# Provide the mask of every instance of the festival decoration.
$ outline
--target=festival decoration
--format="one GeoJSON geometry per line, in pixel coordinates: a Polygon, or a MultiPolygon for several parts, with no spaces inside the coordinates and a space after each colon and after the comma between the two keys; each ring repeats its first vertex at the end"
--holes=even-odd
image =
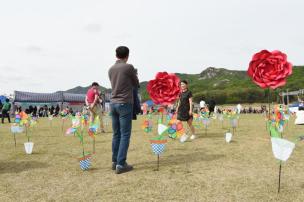
{"type": "MultiPolygon", "coordinates": [[[[36,120],[32,120],[30,116],[23,111],[21,111],[17,116],[17,122],[19,122],[19,125],[20,126],[25,127],[25,132],[28,140],[29,141],[24,143],[24,146],[26,154],[32,154],[34,143],[30,141],[31,135],[29,132],[29,127],[34,125],[36,124],[36,120]],[[19,120],[19,116],[20,118],[20,122],[19,120]]],[[[16,122],[16,119],[15,120],[16,122]]]]}
{"type": "Polygon", "coordinates": [[[36,126],[38,122],[38,117],[34,116],[33,115],[29,121],[29,126],[32,127],[36,126]]]}
{"type": "Polygon", "coordinates": [[[24,131],[24,128],[22,124],[21,123],[21,117],[19,113],[16,113],[15,115],[15,119],[13,124],[11,126],[11,133],[12,133],[14,137],[15,149],[16,147],[16,134],[21,133],[24,131]]]}
{"type": "Polygon", "coordinates": [[[153,123],[152,120],[152,115],[150,114],[148,114],[146,119],[144,121],[142,125],[142,130],[143,128],[144,132],[148,133],[152,132],[153,123]]]}
{"type": "Polygon", "coordinates": [[[249,65],[248,71],[248,75],[252,78],[253,82],[260,86],[262,88],[269,88],[274,89],[278,87],[286,85],[286,78],[292,74],[292,64],[287,61],[287,55],[277,50],[270,52],[267,50],[262,50],[254,55],[249,65]]]}
{"type": "Polygon", "coordinates": [[[207,130],[210,123],[209,112],[210,114],[208,107],[206,106],[202,108],[201,109],[200,114],[202,121],[203,124],[205,128],[205,135],[207,135],[207,130]]]}
{"type": "MultiPolygon", "coordinates": [[[[284,118],[282,114],[280,109],[275,108],[275,115],[274,120],[271,116],[270,111],[271,111],[270,104],[270,96],[271,92],[270,89],[275,89],[282,86],[286,85],[286,78],[292,74],[292,64],[287,61],[287,55],[277,50],[270,52],[266,50],[263,50],[253,55],[247,72],[249,77],[251,77],[254,83],[255,83],[262,88],[269,88],[268,102],[269,108],[268,121],[267,125],[271,137],[273,152],[276,158],[280,159],[279,173],[278,188],[278,194],[280,191],[281,174],[282,166],[282,159],[289,159],[287,158],[280,158],[282,157],[278,151],[283,151],[281,145],[289,145],[289,155],[283,156],[285,157],[289,156],[293,150],[292,145],[284,141],[282,131],[283,133],[284,118]],[[272,139],[276,137],[278,139],[272,139]]],[[[286,152],[288,150],[284,150],[284,154],[286,152]]]]}
{"type": "Polygon", "coordinates": [[[16,147],[16,134],[24,132],[23,131],[23,127],[20,126],[16,123],[15,123],[11,125],[11,133],[12,133],[14,137],[15,149],[16,147]]]}
{"type": "Polygon", "coordinates": [[[90,160],[91,156],[90,153],[86,153],[84,147],[84,141],[83,130],[79,130],[79,129],[75,131],[76,135],[79,139],[82,146],[82,155],[79,159],[80,163],[80,167],[82,170],[86,170],[89,169],[90,165],[91,165],[90,160]]]}
{"type": "Polygon", "coordinates": [[[232,109],[224,109],[223,112],[223,117],[229,120],[230,124],[231,127],[233,131],[232,133],[234,136],[236,129],[238,123],[239,115],[236,110],[232,109]]]}
{"type": "Polygon", "coordinates": [[[175,139],[180,137],[185,134],[185,130],[184,130],[182,122],[178,122],[176,118],[175,117],[171,119],[168,124],[169,128],[168,130],[168,134],[169,138],[175,139]]]}
{"type": "Polygon", "coordinates": [[[169,74],[166,72],[161,72],[157,73],[155,78],[154,80],[150,80],[147,85],[147,90],[151,98],[155,104],[159,104],[166,105],[170,104],[177,100],[180,94],[180,79],[174,74],[169,74]]]}
{"type": "Polygon", "coordinates": [[[289,141],[281,138],[275,137],[271,137],[272,149],[273,153],[275,158],[281,161],[287,161],[291,154],[292,154],[293,150],[295,147],[295,143],[289,141]]]}
{"type": "Polygon", "coordinates": [[[21,118],[20,114],[16,113],[15,118],[15,123],[19,124],[21,122],[21,118]]]}
{"type": "Polygon", "coordinates": [[[79,158],[80,166],[80,168],[84,171],[89,169],[91,165],[91,156],[88,152],[88,154],[84,155],[83,156],[79,158]]]}
{"type": "Polygon", "coordinates": [[[233,137],[232,133],[228,132],[226,133],[225,134],[225,139],[227,143],[230,143],[232,139],[232,135],[233,137]]]}
{"type": "Polygon", "coordinates": [[[20,116],[20,120],[19,125],[25,126],[27,129],[30,125],[30,122],[29,124],[30,118],[25,112],[21,111],[19,114],[19,117],[16,119],[18,120],[20,116]]]}
{"type": "Polygon", "coordinates": [[[15,149],[16,147],[16,134],[21,133],[24,131],[24,127],[25,129],[25,133],[28,140],[28,142],[24,143],[25,150],[26,154],[31,154],[32,152],[34,143],[29,141],[31,136],[29,132],[28,133],[29,127],[34,127],[37,123],[37,117],[31,117],[29,116],[24,112],[23,111],[19,113],[16,113],[14,122],[11,126],[11,131],[14,137],[15,149]]]}
{"type": "Polygon", "coordinates": [[[59,114],[62,120],[62,127],[61,128],[63,133],[65,121],[69,114],[69,111],[67,109],[63,109],[65,110],[62,110],[59,114]]]}
{"type": "MultiPolygon", "coordinates": [[[[155,104],[159,104],[163,106],[165,106],[171,104],[177,100],[179,96],[181,91],[180,88],[180,79],[174,74],[169,74],[166,72],[158,72],[154,80],[150,80],[147,85],[147,90],[152,100],[155,104]]],[[[168,127],[162,124],[164,112],[165,112],[163,107],[160,107],[159,111],[161,115],[161,119],[158,120],[158,135],[157,137],[150,140],[151,144],[152,150],[158,157],[158,165],[157,170],[159,170],[159,155],[164,152],[165,144],[168,141],[164,138],[164,134],[168,129],[168,127]]]]}
{"type": "Polygon", "coordinates": [[[171,120],[174,116],[175,115],[171,113],[167,113],[165,121],[166,125],[168,125],[171,120]]]}
{"type": "Polygon", "coordinates": [[[32,142],[25,142],[24,145],[26,153],[27,154],[32,154],[34,143],[32,142]]]}
{"type": "Polygon", "coordinates": [[[162,154],[163,153],[165,149],[165,145],[167,142],[168,141],[164,138],[164,134],[167,132],[168,128],[168,127],[160,123],[158,125],[158,136],[150,140],[152,150],[155,155],[157,155],[157,169],[155,170],[159,171],[159,166],[160,154],[162,154]]]}
{"type": "Polygon", "coordinates": [[[297,125],[304,125],[304,111],[302,110],[300,110],[296,112],[296,116],[295,123],[297,125]]]}
{"type": "Polygon", "coordinates": [[[95,154],[95,143],[96,145],[95,135],[97,134],[97,130],[98,130],[100,124],[100,120],[99,117],[96,117],[94,121],[94,123],[90,123],[89,126],[88,133],[91,138],[92,138],[93,142],[93,154],[95,154]]]}
{"type": "Polygon", "coordinates": [[[195,113],[193,113],[193,120],[192,125],[196,128],[200,128],[201,126],[201,118],[200,120],[201,116],[200,118],[199,114],[195,113]]]}
{"type": "Polygon", "coordinates": [[[81,128],[81,123],[80,125],[81,119],[80,121],[79,117],[73,116],[71,118],[72,123],[72,127],[67,129],[65,135],[68,136],[75,135],[75,133],[80,126],[81,128]]]}
{"type": "Polygon", "coordinates": [[[285,122],[289,121],[285,118],[289,116],[286,116],[287,112],[288,113],[287,107],[284,105],[275,105],[274,108],[274,116],[273,121],[275,122],[276,130],[277,128],[278,132],[283,133],[284,127],[285,122]]]}
{"type": "MultiPolygon", "coordinates": [[[[80,113],[76,113],[76,115],[71,118],[72,123],[72,127],[67,129],[66,134],[68,136],[72,135],[76,136],[79,140],[81,144],[82,148],[82,154],[80,158],[78,158],[80,164],[80,168],[83,170],[88,170],[91,165],[91,154],[87,152],[85,152],[84,143],[84,127],[87,123],[87,117],[83,115],[80,113]]],[[[99,118],[97,122],[97,117],[95,123],[90,123],[88,131],[88,135],[93,139],[93,153],[95,153],[95,135],[97,131],[99,118]]]]}

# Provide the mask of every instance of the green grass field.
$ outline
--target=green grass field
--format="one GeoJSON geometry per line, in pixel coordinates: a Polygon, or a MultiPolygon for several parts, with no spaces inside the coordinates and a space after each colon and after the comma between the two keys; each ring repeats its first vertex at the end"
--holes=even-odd
{"type": "MultiPolygon", "coordinates": [[[[111,169],[111,127],[107,126],[107,133],[96,136],[96,153],[92,159],[92,165],[90,171],[82,171],[79,166],[78,158],[82,150],[77,137],[65,137],[61,131],[61,119],[54,119],[51,128],[48,119],[39,119],[39,123],[31,132],[34,145],[33,155],[25,155],[23,143],[27,141],[24,134],[17,134],[17,146],[15,150],[13,137],[9,130],[10,124],[0,125],[0,201],[304,201],[304,142],[298,143],[290,159],[283,165],[281,189],[281,193],[277,195],[278,173],[279,163],[274,159],[268,134],[265,129],[264,117],[260,115],[242,115],[239,125],[231,143],[226,143],[224,139],[225,130],[217,120],[213,120],[207,134],[203,129],[198,130],[198,139],[181,144],[178,140],[169,140],[165,151],[160,159],[160,171],[155,171],[157,158],[152,152],[149,140],[153,135],[144,133],[141,128],[143,117],[133,123],[133,129],[131,142],[127,161],[135,167],[134,171],[116,176],[111,169]]],[[[304,134],[304,126],[295,126],[293,117],[285,131],[286,138],[291,140],[298,135],[304,134]]],[[[86,137],[86,150],[90,151],[92,146],[90,137],[86,137]]],[[[71,124],[66,123],[65,129],[71,124]]]]}

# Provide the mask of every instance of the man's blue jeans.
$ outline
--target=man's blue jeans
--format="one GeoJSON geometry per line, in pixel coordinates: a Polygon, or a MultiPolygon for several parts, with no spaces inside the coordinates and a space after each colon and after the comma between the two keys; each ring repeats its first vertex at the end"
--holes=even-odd
{"type": "Polygon", "coordinates": [[[114,162],[118,165],[124,166],[126,162],[128,149],[130,140],[132,125],[132,104],[125,104],[111,103],[112,128],[113,128],[112,150],[112,162],[114,162]]]}

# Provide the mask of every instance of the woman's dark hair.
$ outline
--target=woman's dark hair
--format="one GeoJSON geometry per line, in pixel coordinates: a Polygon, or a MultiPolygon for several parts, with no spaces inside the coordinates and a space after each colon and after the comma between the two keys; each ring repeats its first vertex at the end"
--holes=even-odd
{"type": "Polygon", "coordinates": [[[93,87],[94,86],[98,86],[100,85],[96,82],[93,82],[91,86],[93,87]]]}
{"type": "Polygon", "coordinates": [[[188,85],[188,82],[185,80],[183,80],[179,83],[183,83],[187,85],[188,85]]]}
{"type": "Polygon", "coordinates": [[[129,48],[125,46],[119,46],[116,50],[116,57],[120,59],[124,59],[128,57],[129,55],[129,48]]]}

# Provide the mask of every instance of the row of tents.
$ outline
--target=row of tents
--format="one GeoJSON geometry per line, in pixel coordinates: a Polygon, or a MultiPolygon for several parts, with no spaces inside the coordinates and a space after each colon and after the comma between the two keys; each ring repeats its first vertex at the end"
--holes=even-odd
{"type": "MultiPolygon", "coordinates": [[[[84,103],[86,95],[84,94],[76,94],[63,92],[47,93],[35,93],[31,92],[15,91],[14,94],[13,102],[28,103],[47,103],[62,102],[80,104],[84,103]]],[[[110,101],[111,93],[106,93],[104,97],[106,103],[110,101]]],[[[145,102],[148,106],[150,106],[154,105],[153,100],[149,100],[145,102]]]]}
{"type": "Polygon", "coordinates": [[[47,93],[35,93],[31,92],[15,91],[14,95],[13,102],[22,102],[42,103],[63,102],[74,103],[78,103],[80,104],[85,102],[85,99],[86,95],[84,94],[75,94],[63,92],[47,93]]]}

